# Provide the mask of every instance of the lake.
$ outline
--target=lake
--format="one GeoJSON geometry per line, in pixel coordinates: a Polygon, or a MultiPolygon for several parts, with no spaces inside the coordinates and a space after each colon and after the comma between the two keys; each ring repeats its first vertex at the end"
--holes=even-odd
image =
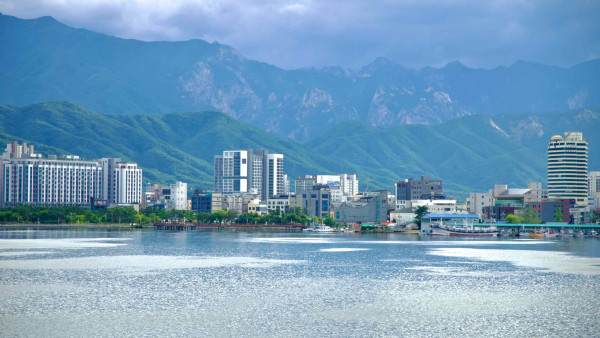
{"type": "Polygon", "coordinates": [[[278,336],[597,336],[600,328],[600,240],[591,238],[552,240],[490,238],[486,239],[436,238],[397,234],[332,234],[233,232],[181,232],[75,229],[45,230],[5,230],[0,231],[0,337],[39,336],[50,337],[113,336],[278,336]]]}

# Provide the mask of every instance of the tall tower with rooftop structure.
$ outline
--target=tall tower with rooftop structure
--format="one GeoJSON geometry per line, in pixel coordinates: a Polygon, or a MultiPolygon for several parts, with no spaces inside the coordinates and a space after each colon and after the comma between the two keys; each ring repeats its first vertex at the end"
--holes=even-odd
{"type": "Polygon", "coordinates": [[[583,137],[582,132],[565,132],[563,137],[559,135],[553,135],[548,145],[547,157],[548,177],[548,195],[549,199],[574,199],[577,205],[587,205],[588,185],[588,142],[583,137]]]}

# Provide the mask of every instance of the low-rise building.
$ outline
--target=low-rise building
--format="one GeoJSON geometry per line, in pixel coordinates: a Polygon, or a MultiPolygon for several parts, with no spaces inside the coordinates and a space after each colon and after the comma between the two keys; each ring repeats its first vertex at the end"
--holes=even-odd
{"type": "Polygon", "coordinates": [[[191,210],[198,212],[210,213],[222,210],[223,194],[219,192],[216,192],[197,189],[191,199],[191,210]]]}
{"type": "Polygon", "coordinates": [[[324,217],[329,215],[331,199],[330,201],[330,192],[329,188],[323,187],[317,187],[319,188],[308,190],[304,190],[296,193],[296,194],[292,200],[293,202],[293,206],[303,208],[307,210],[309,216],[324,217]]]}
{"type": "Polygon", "coordinates": [[[341,223],[378,223],[387,221],[388,209],[388,197],[389,191],[383,190],[384,191],[369,192],[365,192],[362,197],[357,200],[339,203],[334,211],[334,220],[341,223]]]}
{"type": "Polygon", "coordinates": [[[250,200],[247,207],[247,211],[248,213],[252,213],[260,215],[264,215],[268,214],[267,205],[266,203],[259,201],[261,200],[257,198],[250,200]]]}
{"type": "Polygon", "coordinates": [[[570,210],[575,204],[575,199],[565,199],[561,200],[557,200],[551,201],[548,200],[540,202],[526,202],[526,209],[534,209],[542,222],[563,222],[568,223],[571,221],[570,216],[570,210]],[[562,218],[559,220],[556,219],[557,209],[561,209],[560,213],[562,218]]]}
{"type": "Polygon", "coordinates": [[[288,195],[280,195],[276,196],[273,196],[267,200],[267,203],[266,203],[268,211],[275,210],[277,209],[285,213],[289,212],[290,206],[290,201],[291,197],[288,195]]]}

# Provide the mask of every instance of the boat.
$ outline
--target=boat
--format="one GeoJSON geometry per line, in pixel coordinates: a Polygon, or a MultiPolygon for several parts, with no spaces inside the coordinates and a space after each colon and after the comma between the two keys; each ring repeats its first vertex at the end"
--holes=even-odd
{"type": "Polygon", "coordinates": [[[530,233],[529,236],[529,237],[536,238],[545,238],[545,234],[544,231],[540,230],[536,230],[536,231],[530,233]]]}
{"type": "Polygon", "coordinates": [[[432,226],[429,235],[454,236],[497,236],[499,232],[497,231],[495,227],[476,227],[472,225],[462,226],[448,226],[441,225],[437,226],[432,226]]]}
{"type": "Polygon", "coordinates": [[[332,233],[337,232],[337,229],[333,228],[329,226],[323,225],[319,225],[315,227],[315,231],[317,232],[324,233],[332,233]]]}
{"type": "Polygon", "coordinates": [[[583,230],[578,230],[573,233],[573,237],[577,238],[581,238],[584,237],[584,233],[583,230]]]}
{"type": "Polygon", "coordinates": [[[560,238],[564,238],[573,237],[574,235],[574,234],[572,230],[569,230],[561,229],[558,235],[560,238]]]}
{"type": "Polygon", "coordinates": [[[511,231],[504,229],[503,229],[499,231],[498,236],[501,237],[512,237],[516,236],[516,233],[514,233],[511,231]]]}
{"type": "Polygon", "coordinates": [[[543,229],[541,230],[537,230],[531,233],[530,234],[529,236],[533,238],[537,238],[554,239],[559,235],[558,233],[548,229],[544,230],[543,229]]]}
{"type": "Polygon", "coordinates": [[[310,232],[329,233],[333,233],[338,232],[338,230],[329,226],[323,225],[318,225],[314,227],[305,228],[301,231],[306,232],[310,232]]]}

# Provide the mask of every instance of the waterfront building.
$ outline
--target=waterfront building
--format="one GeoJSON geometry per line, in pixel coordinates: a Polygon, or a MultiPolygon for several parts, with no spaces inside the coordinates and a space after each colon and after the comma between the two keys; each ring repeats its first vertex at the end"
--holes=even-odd
{"type": "Polygon", "coordinates": [[[390,221],[390,222],[394,222],[398,224],[404,224],[404,225],[408,224],[413,223],[416,216],[414,212],[413,208],[404,208],[402,209],[398,209],[391,211],[389,215],[390,221]]]}
{"type": "Polygon", "coordinates": [[[535,210],[537,215],[542,222],[560,222],[569,223],[571,219],[570,214],[570,209],[575,206],[575,199],[567,199],[563,200],[549,200],[538,202],[526,202],[526,209],[531,209],[535,210]],[[561,220],[556,220],[557,210],[560,208],[561,220]]]}
{"type": "Polygon", "coordinates": [[[0,185],[1,196],[0,205],[4,207],[14,206],[23,204],[37,206],[89,206],[93,199],[104,200],[103,189],[104,184],[103,175],[103,169],[96,161],[83,161],[78,158],[66,159],[68,158],[52,159],[21,157],[2,161],[0,168],[0,175],[2,179],[0,185]]]}
{"type": "Polygon", "coordinates": [[[170,211],[171,210],[188,210],[187,197],[187,183],[178,181],[175,183],[163,188],[163,197],[165,201],[165,209],[170,211]]]}
{"type": "Polygon", "coordinates": [[[223,197],[222,193],[218,192],[209,191],[203,190],[195,190],[194,194],[191,199],[191,210],[198,212],[209,213],[215,212],[222,209],[222,201],[223,197]]]}
{"type": "Polygon", "coordinates": [[[248,205],[248,213],[252,213],[260,215],[264,215],[268,214],[268,210],[266,204],[260,201],[261,200],[257,198],[252,200],[251,200],[248,205]]]}
{"type": "Polygon", "coordinates": [[[347,224],[350,223],[378,223],[387,221],[388,209],[388,190],[380,190],[382,191],[369,192],[365,192],[363,196],[357,200],[344,202],[335,206],[334,213],[334,220],[338,222],[347,224]]]}
{"type": "Polygon", "coordinates": [[[290,206],[290,201],[292,197],[286,194],[282,194],[284,195],[272,196],[267,199],[267,203],[266,203],[268,211],[275,210],[277,209],[285,213],[289,212],[290,206]]]}
{"type": "Polygon", "coordinates": [[[266,150],[231,150],[223,151],[222,155],[216,155],[214,158],[214,190],[226,194],[240,194],[238,193],[258,194],[262,200],[266,200],[271,195],[283,194],[285,190],[285,180],[283,170],[283,154],[271,154],[266,150]]]}
{"type": "Polygon", "coordinates": [[[147,188],[144,195],[145,196],[144,207],[153,207],[161,209],[163,208],[167,210],[191,210],[188,208],[187,189],[187,183],[178,181],[174,184],[171,184],[164,187],[156,184],[151,188],[147,188]]]}
{"type": "Polygon", "coordinates": [[[119,158],[104,158],[98,161],[102,165],[103,180],[104,184],[103,189],[103,197],[106,199],[109,206],[119,206],[141,204],[142,196],[142,178],[143,176],[142,169],[138,168],[136,163],[125,163],[119,158]]]}
{"type": "Polygon", "coordinates": [[[21,145],[14,141],[7,146],[6,150],[3,154],[0,166],[0,206],[14,206],[24,204],[38,206],[90,206],[92,202],[101,205],[130,204],[140,204],[142,197],[142,170],[137,168],[137,164],[131,163],[122,163],[120,159],[107,158],[96,161],[85,161],[74,155],[64,155],[59,158],[55,155],[51,155],[44,159],[41,154],[35,154],[33,146],[21,145]]]}
{"type": "Polygon", "coordinates": [[[551,199],[574,199],[578,205],[587,205],[588,183],[588,142],[583,137],[582,132],[565,132],[563,137],[559,135],[552,136],[548,145],[547,157],[548,175],[548,197],[551,199]]]}
{"type": "Polygon", "coordinates": [[[304,190],[296,193],[296,194],[292,199],[292,206],[303,208],[307,210],[309,216],[324,217],[329,215],[331,199],[330,198],[330,189],[323,186],[317,186],[310,190],[304,190]]]}
{"type": "Polygon", "coordinates": [[[430,176],[421,176],[421,179],[417,180],[413,180],[411,177],[396,183],[396,199],[399,200],[436,199],[445,199],[445,196],[442,191],[442,180],[432,180],[430,176]]]}

